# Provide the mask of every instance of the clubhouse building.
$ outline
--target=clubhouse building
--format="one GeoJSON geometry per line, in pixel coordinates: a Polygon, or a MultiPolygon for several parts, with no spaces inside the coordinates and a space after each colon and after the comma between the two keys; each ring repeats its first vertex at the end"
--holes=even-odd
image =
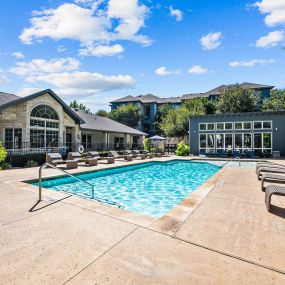
{"type": "Polygon", "coordinates": [[[8,151],[16,151],[21,150],[30,151],[39,149],[48,151],[58,149],[63,146],[67,146],[73,149],[77,149],[78,145],[83,145],[85,149],[90,150],[118,149],[128,147],[135,147],[142,144],[145,133],[129,127],[104,117],[97,116],[93,114],[72,109],[66,104],[52,90],[48,89],[28,96],[21,97],[11,94],[0,92],[0,140],[8,151]]]}

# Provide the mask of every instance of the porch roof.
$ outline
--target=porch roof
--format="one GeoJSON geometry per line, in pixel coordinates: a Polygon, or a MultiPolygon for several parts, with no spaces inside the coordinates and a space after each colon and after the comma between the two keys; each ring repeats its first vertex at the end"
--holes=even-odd
{"type": "Polygon", "coordinates": [[[147,134],[136,129],[132,128],[120,123],[105,117],[98,116],[84,111],[75,111],[76,113],[85,123],[84,123],[80,125],[81,129],[86,130],[91,130],[103,132],[122,133],[127,134],[138,135],[142,136],[147,134]]]}

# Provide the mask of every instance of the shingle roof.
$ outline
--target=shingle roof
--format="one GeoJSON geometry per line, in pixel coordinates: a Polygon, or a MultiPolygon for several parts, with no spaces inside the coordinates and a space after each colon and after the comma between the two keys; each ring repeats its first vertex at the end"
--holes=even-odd
{"type": "Polygon", "coordinates": [[[191,99],[204,97],[208,97],[209,96],[205,93],[195,93],[191,94],[185,94],[182,96],[182,100],[187,100],[191,99]]]}
{"type": "Polygon", "coordinates": [[[19,99],[20,97],[16,95],[2,92],[0,92],[0,106],[4,105],[15,100],[19,99]]]}
{"type": "Polygon", "coordinates": [[[108,132],[120,133],[138,135],[146,135],[146,134],[140,131],[117,122],[108,118],[99,116],[83,111],[75,111],[78,116],[82,118],[85,122],[85,123],[80,125],[81,129],[108,132]]]}
{"type": "Polygon", "coordinates": [[[251,83],[245,82],[240,85],[245,88],[256,89],[271,89],[275,87],[275,86],[266,85],[251,83]]]}
{"type": "Polygon", "coordinates": [[[145,94],[147,95],[131,96],[131,95],[115,100],[110,102],[110,103],[131,102],[151,103],[154,102],[158,103],[162,102],[162,99],[154,95],[150,94],[145,94]]]}
{"type": "Polygon", "coordinates": [[[7,108],[24,102],[43,95],[48,93],[49,95],[55,99],[58,103],[62,105],[63,109],[70,117],[74,119],[75,122],[79,123],[83,123],[82,119],[63,101],[50,89],[48,89],[41,91],[24,97],[20,97],[12,94],[2,93],[0,93],[0,94],[4,94],[4,95],[0,97],[0,101],[3,96],[3,103],[6,99],[6,102],[3,104],[0,103],[0,111],[1,111],[7,108]]]}

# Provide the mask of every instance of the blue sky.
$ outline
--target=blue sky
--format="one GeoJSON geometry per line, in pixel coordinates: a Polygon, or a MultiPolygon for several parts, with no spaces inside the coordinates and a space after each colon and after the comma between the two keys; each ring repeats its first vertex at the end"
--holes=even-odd
{"type": "Polygon", "coordinates": [[[0,90],[24,96],[43,89],[51,88],[67,102],[74,99],[84,102],[91,110],[108,109],[108,101],[128,95],[137,95],[149,93],[162,97],[180,96],[186,93],[204,92],[221,84],[249,82],[273,85],[279,88],[285,88],[285,0],[241,0],[233,1],[211,0],[144,1],[128,0],[44,0],[15,1],[2,0],[0,6],[1,15],[0,22],[0,90]]]}

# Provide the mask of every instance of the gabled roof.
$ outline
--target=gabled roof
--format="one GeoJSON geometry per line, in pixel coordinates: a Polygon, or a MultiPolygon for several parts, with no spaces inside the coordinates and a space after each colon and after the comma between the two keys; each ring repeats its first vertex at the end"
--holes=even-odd
{"type": "Polygon", "coordinates": [[[133,102],[150,103],[154,103],[152,102],[159,103],[160,103],[164,100],[154,95],[150,94],[145,94],[147,95],[132,96],[130,95],[116,100],[109,102],[112,103],[118,103],[133,102]]]}
{"type": "Polygon", "coordinates": [[[275,87],[275,86],[266,85],[251,83],[245,82],[241,84],[242,87],[252,89],[271,89],[275,87]]]}
{"type": "Polygon", "coordinates": [[[182,100],[187,100],[197,98],[207,97],[209,96],[205,93],[194,93],[192,94],[185,94],[182,96],[182,100]]]}
{"type": "Polygon", "coordinates": [[[10,102],[20,98],[19,96],[12,94],[1,92],[0,93],[0,108],[3,104],[4,105],[10,102]]]}
{"type": "Polygon", "coordinates": [[[105,117],[98,116],[84,111],[75,111],[76,113],[85,123],[81,124],[80,128],[84,130],[91,130],[105,132],[121,133],[125,134],[140,135],[146,135],[146,133],[144,133],[136,129],[132,128],[120,123],[105,117]]]}
{"type": "Polygon", "coordinates": [[[63,109],[70,117],[74,119],[75,122],[80,123],[84,123],[84,121],[63,101],[50,89],[47,89],[24,97],[20,97],[12,94],[4,93],[0,93],[0,111],[4,110],[5,109],[27,101],[36,98],[45,94],[48,94],[55,99],[58,103],[62,105],[63,109]],[[3,98],[4,102],[4,104],[2,104],[2,102],[1,98],[3,98]],[[1,97],[1,94],[5,94],[3,95],[1,97]]]}

